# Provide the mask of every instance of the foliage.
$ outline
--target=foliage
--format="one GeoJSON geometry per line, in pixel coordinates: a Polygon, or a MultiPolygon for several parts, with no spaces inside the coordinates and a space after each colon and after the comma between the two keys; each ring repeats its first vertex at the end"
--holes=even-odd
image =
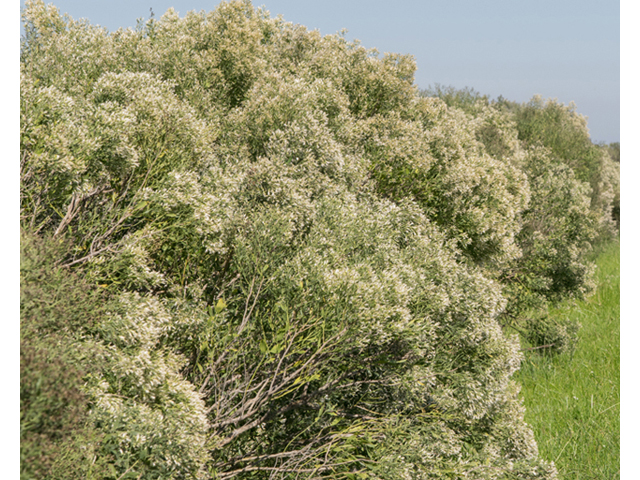
{"type": "MultiPolygon", "coordinates": [[[[612,211],[612,215],[616,226],[619,231],[620,227],[620,184],[618,181],[615,185],[613,204],[612,211]]],[[[607,145],[600,145],[609,155],[613,161],[619,165],[620,163],[620,142],[614,142],[607,145]]]]}
{"type": "Polygon", "coordinates": [[[119,478],[125,472],[140,478],[163,478],[181,471],[197,471],[198,467],[187,463],[202,452],[203,430],[207,428],[201,405],[191,388],[177,373],[180,367],[176,356],[155,348],[154,340],[161,332],[158,323],[158,307],[151,302],[142,303],[128,295],[114,300],[107,296],[104,287],[88,284],[60,265],[60,257],[70,247],[51,238],[43,240],[25,232],[21,240],[21,478],[119,478]]]}
{"type": "Polygon", "coordinates": [[[613,161],[617,163],[620,163],[620,143],[618,142],[613,142],[607,145],[603,145],[609,153],[613,161]]]}
{"type": "Polygon", "coordinates": [[[527,173],[532,194],[528,208],[523,214],[523,226],[516,239],[523,253],[521,257],[513,261],[508,269],[503,270],[502,278],[506,288],[505,292],[511,299],[507,313],[516,319],[530,308],[545,305],[546,301],[556,301],[568,297],[582,297],[593,289],[593,266],[588,257],[593,242],[596,236],[597,217],[590,208],[588,185],[576,179],[572,169],[552,156],[545,148],[531,148],[524,158],[523,170],[527,173]]]}
{"type": "MultiPolygon", "coordinates": [[[[213,12],[190,13],[181,19],[174,11],[113,33],[59,15],[55,7],[28,1],[21,55],[21,215],[24,251],[36,251],[37,240],[61,245],[50,252],[49,270],[62,279],[83,279],[78,291],[106,299],[94,315],[84,310],[94,304],[70,295],[66,316],[79,325],[69,336],[49,310],[38,317],[52,324],[50,338],[87,355],[58,357],[69,366],[70,415],[82,411],[82,424],[60,419],[83,435],[107,478],[502,478],[555,478],[555,466],[540,458],[512,377],[521,360],[518,339],[505,334],[499,322],[505,312],[520,312],[526,306],[588,291],[590,269],[584,258],[599,218],[589,203],[590,187],[549,148],[526,145],[518,139],[514,116],[481,100],[463,111],[439,99],[420,96],[413,82],[414,62],[410,56],[376,53],[337,35],[323,37],[241,1],[223,2],[213,12]]],[[[38,345],[37,336],[24,336],[25,350],[38,345]]],[[[31,308],[46,308],[39,296],[30,296],[31,308]]]]}
{"type": "Polygon", "coordinates": [[[443,101],[450,107],[460,109],[468,113],[476,112],[480,104],[484,104],[488,103],[489,99],[486,95],[482,95],[472,88],[466,87],[462,89],[457,89],[452,86],[444,86],[437,83],[436,84],[420,91],[420,95],[424,97],[435,97],[439,98],[443,101]]]}
{"type": "Polygon", "coordinates": [[[401,120],[390,115],[385,118],[375,117],[365,124],[370,128],[364,134],[366,141],[364,148],[370,159],[377,191],[380,195],[396,199],[409,198],[417,202],[423,209],[458,245],[462,252],[478,264],[494,267],[519,256],[520,252],[515,244],[515,236],[520,228],[521,214],[528,200],[529,193],[526,178],[511,162],[489,156],[476,138],[476,124],[460,110],[449,109],[437,99],[417,99],[405,115],[413,115],[412,120],[401,120]]]}
{"type": "Polygon", "coordinates": [[[92,350],[81,341],[78,330],[91,330],[97,317],[105,314],[101,295],[73,274],[55,268],[54,261],[64,246],[54,241],[44,241],[29,235],[21,235],[21,287],[20,406],[21,478],[73,478],[83,476],[104,462],[102,457],[95,466],[96,443],[101,435],[88,420],[89,412],[88,398],[83,390],[83,378],[91,369],[92,350]]]}
{"type": "Polygon", "coordinates": [[[535,96],[529,103],[521,105],[517,105],[504,101],[497,107],[511,110],[514,114],[518,131],[518,138],[526,145],[543,145],[551,150],[552,154],[573,169],[578,180],[587,183],[591,186],[591,209],[598,214],[600,220],[599,231],[606,239],[616,232],[612,211],[614,198],[619,187],[619,167],[605,150],[591,142],[588,131],[586,118],[576,112],[574,103],[567,106],[550,99],[544,100],[539,96],[535,96]]]}
{"type": "Polygon", "coordinates": [[[473,91],[440,87],[432,92],[452,106],[458,106],[470,114],[476,122],[475,136],[490,156],[516,166],[526,177],[529,196],[526,205],[519,210],[520,221],[514,241],[522,255],[512,257],[508,264],[500,266],[499,277],[509,302],[502,320],[526,332],[530,340],[544,342],[551,330],[568,342],[576,336],[565,331],[573,332],[578,325],[564,325],[553,328],[544,321],[547,306],[567,297],[581,298],[593,290],[593,265],[589,257],[593,245],[605,241],[615,234],[616,207],[619,203],[619,172],[604,147],[592,144],[586,126],[586,119],[576,113],[574,105],[565,106],[553,100],[543,101],[539,96],[522,105],[501,98],[492,102],[473,91]]]}

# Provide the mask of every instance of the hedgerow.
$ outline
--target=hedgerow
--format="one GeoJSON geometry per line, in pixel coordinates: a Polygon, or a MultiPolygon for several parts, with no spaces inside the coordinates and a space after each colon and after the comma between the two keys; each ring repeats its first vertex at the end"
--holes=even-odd
{"type": "MultiPolygon", "coordinates": [[[[69,366],[75,402],[67,412],[80,412],[86,433],[77,441],[99,461],[100,469],[83,471],[87,478],[556,478],[554,465],[540,458],[512,377],[521,362],[518,339],[503,332],[502,318],[553,299],[588,291],[590,267],[583,259],[598,226],[606,223],[588,200],[591,188],[547,147],[523,144],[508,113],[485,103],[465,112],[437,98],[422,98],[413,82],[414,62],[410,56],[378,54],[338,35],[323,37],[243,2],[223,2],[213,12],[189,13],[182,19],[174,12],[113,33],[60,15],[55,7],[33,0],[24,10],[25,31],[21,51],[21,217],[23,250],[32,251],[38,241],[61,246],[51,250],[49,268],[62,278],[83,278],[80,289],[107,297],[93,316],[84,301],[69,297],[68,309],[81,325],[69,334],[57,319],[51,331],[70,349],[84,347],[91,357],[60,356],[69,366]]],[[[45,478],[44,470],[33,470],[28,478],[45,478]]],[[[38,342],[23,335],[26,351],[38,342]]]]}
{"type": "Polygon", "coordinates": [[[575,105],[564,106],[553,100],[544,101],[538,96],[522,105],[500,98],[494,102],[474,91],[437,87],[420,93],[436,95],[452,107],[461,109],[476,122],[476,137],[491,157],[514,164],[527,178],[529,198],[520,212],[520,225],[514,241],[522,254],[499,267],[499,279],[508,302],[501,322],[517,329],[534,345],[552,347],[553,351],[573,351],[579,326],[575,321],[559,326],[546,318],[546,307],[564,298],[580,298],[593,291],[594,266],[590,258],[592,248],[615,235],[619,224],[619,168],[605,147],[593,144],[590,140],[585,118],[575,112],[575,105]]]}

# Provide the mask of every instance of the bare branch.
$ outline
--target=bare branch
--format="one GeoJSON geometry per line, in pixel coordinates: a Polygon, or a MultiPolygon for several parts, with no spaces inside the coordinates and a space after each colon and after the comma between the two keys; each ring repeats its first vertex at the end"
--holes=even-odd
{"type": "Polygon", "coordinates": [[[108,192],[112,190],[104,186],[100,187],[97,187],[85,194],[73,194],[68,206],[67,207],[67,211],[57,228],[53,236],[55,238],[69,225],[80,211],[81,205],[89,199],[99,194],[108,192]]]}
{"type": "Polygon", "coordinates": [[[527,351],[543,349],[548,348],[555,346],[555,343],[551,343],[553,344],[549,344],[535,347],[531,347],[520,350],[522,351],[527,351]]]}

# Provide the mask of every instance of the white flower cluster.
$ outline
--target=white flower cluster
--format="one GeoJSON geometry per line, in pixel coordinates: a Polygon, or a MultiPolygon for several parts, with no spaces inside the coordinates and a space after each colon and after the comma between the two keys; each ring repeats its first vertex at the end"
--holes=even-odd
{"type": "Polygon", "coordinates": [[[204,478],[202,463],[206,455],[205,444],[208,425],[204,403],[192,384],[186,381],[179,373],[185,359],[163,348],[161,339],[171,328],[171,318],[158,300],[125,293],[120,298],[122,313],[112,315],[108,321],[101,325],[98,333],[100,337],[102,374],[89,380],[87,391],[93,404],[91,417],[110,438],[100,446],[103,451],[116,457],[119,462],[132,463],[140,451],[147,451],[148,474],[163,477],[192,475],[196,478],[204,478]]]}

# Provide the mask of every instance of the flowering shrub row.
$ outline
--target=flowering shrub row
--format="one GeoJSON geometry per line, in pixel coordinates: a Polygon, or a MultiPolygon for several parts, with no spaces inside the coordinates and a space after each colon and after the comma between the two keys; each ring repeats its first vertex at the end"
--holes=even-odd
{"type": "MultiPolygon", "coordinates": [[[[56,275],[82,277],[84,288],[109,298],[101,314],[78,324],[64,342],[90,353],[64,359],[75,367],[72,385],[79,393],[74,412],[85,412],[74,441],[88,454],[72,457],[87,478],[555,478],[555,466],[540,458],[512,377],[521,359],[517,338],[504,334],[501,319],[559,297],[587,292],[591,280],[585,252],[606,221],[608,195],[596,195],[578,167],[545,146],[521,141],[512,111],[475,103],[472,112],[449,106],[443,99],[422,97],[413,83],[414,62],[410,56],[376,54],[337,35],[324,37],[252,7],[248,1],[223,2],[213,12],[189,13],[182,19],[172,10],[131,30],[112,32],[59,15],[55,7],[31,0],[24,10],[25,34],[21,48],[21,219],[24,263],[36,244],[54,245],[40,262],[56,275]]],[[[65,471],[70,457],[53,455],[47,479],[65,471]]],[[[39,335],[61,335],[65,328],[33,325],[39,335]]],[[[38,428],[24,429],[23,445],[37,443],[38,428]]],[[[22,287],[24,302],[38,303],[31,290],[22,287]]]]}

